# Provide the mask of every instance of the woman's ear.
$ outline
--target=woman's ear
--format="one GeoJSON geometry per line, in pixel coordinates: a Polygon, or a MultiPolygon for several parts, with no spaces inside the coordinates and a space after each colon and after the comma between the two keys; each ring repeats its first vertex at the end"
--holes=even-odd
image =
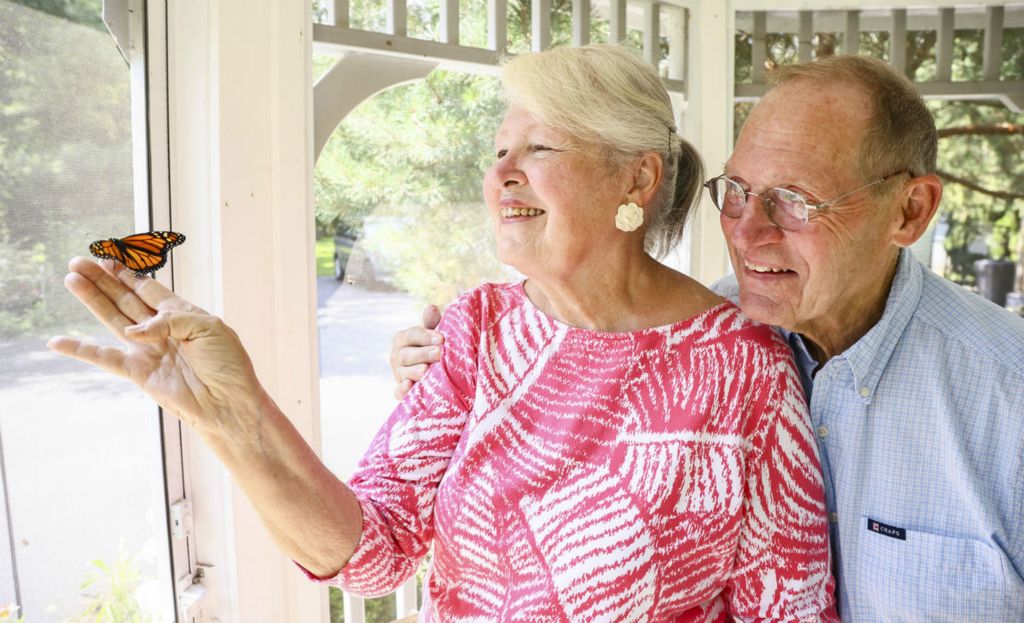
{"type": "Polygon", "coordinates": [[[896,230],[893,240],[899,247],[908,247],[918,240],[927,229],[940,203],[943,185],[940,179],[936,174],[912,177],[905,189],[896,230]]]}
{"type": "Polygon", "coordinates": [[[627,190],[627,200],[634,202],[641,206],[646,207],[652,203],[662,179],[663,171],[663,164],[661,155],[653,151],[645,154],[635,161],[631,187],[627,190]]]}

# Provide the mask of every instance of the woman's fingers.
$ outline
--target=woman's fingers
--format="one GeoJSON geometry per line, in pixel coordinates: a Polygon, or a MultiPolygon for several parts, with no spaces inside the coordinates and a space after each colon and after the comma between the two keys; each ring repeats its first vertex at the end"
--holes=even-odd
{"type": "Polygon", "coordinates": [[[177,295],[155,279],[148,277],[139,277],[131,270],[120,264],[114,263],[106,268],[125,286],[131,289],[142,302],[154,310],[173,310],[190,312],[195,311],[202,312],[199,308],[191,304],[177,295]]]}
{"type": "MultiPolygon", "coordinates": [[[[119,265],[111,261],[104,261],[103,265],[83,257],[75,257],[69,263],[69,269],[72,275],[77,274],[89,281],[96,290],[108,299],[119,312],[133,324],[144,321],[155,313],[154,309],[144,303],[136,293],[115,277],[112,271],[119,265]]],[[[72,291],[78,296],[78,292],[72,291]]]]}
{"type": "Polygon", "coordinates": [[[71,272],[65,278],[64,283],[66,288],[89,309],[92,314],[113,334],[120,339],[124,339],[124,328],[136,323],[136,319],[127,317],[110,297],[104,292],[89,278],[78,272],[71,272]]]}
{"type": "Polygon", "coordinates": [[[61,336],[57,336],[50,339],[47,343],[47,347],[56,353],[74,358],[101,368],[107,371],[123,377],[129,377],[125,363],[126,356],[124,352],[116,348],[91,344],[75,338],[61,336]]]}

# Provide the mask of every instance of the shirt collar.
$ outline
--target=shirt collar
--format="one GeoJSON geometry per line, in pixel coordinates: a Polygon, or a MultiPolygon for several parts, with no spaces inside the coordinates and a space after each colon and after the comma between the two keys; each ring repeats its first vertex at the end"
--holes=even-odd
{"type": "Polygon", "coordinates": [[[854,389],[866,404],[870,402],[882,374],[919,303],[923,284],[922,266],[913,256],[908,248],[903,248],[900,254],[895,275],[887,299],[882,317],[868,332],[837,358],[847,360],[853,373],[854,389]]]}

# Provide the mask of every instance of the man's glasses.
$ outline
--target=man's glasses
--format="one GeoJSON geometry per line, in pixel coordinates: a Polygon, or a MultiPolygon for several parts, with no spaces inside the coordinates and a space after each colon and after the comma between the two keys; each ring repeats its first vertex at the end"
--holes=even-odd
{"type": "Polygon", "coordinates": [[[760,197],[770,220],[779,227],[788,231],[799,231],[807,225],[812,211],[821,211],[854,194],[898,175],[911,172],[905,170],[889,174],[823,203],[811,204],[800,193],[782,188],[771,188],[759,193],[749,192],[738,182],[724,175],[709,179],[704,185],[710,193],[713,203],[724,216],[731,218],[740,218],[750,196],[760,197]]]}

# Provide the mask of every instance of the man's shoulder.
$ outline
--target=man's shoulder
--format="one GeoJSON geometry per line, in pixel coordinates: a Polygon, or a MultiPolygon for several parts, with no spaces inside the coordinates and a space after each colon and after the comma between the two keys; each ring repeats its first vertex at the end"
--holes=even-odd
{"type": "Polygon", "coordinates": [[[980,355],[998,361],[1011,368],[1024,368],[1024,319],[970,291],[925,269],[921,298],[913,318],[928,326],[942,335],[944,339],[975,351],[980,355]]]}
{"type": "Polygon", "coordinates": [[[739,297],[739,290],[738,281],[733,273],[719,279],[710,285],[710,289],[721,297],[725,298],[738,305],[739,297]]]}

